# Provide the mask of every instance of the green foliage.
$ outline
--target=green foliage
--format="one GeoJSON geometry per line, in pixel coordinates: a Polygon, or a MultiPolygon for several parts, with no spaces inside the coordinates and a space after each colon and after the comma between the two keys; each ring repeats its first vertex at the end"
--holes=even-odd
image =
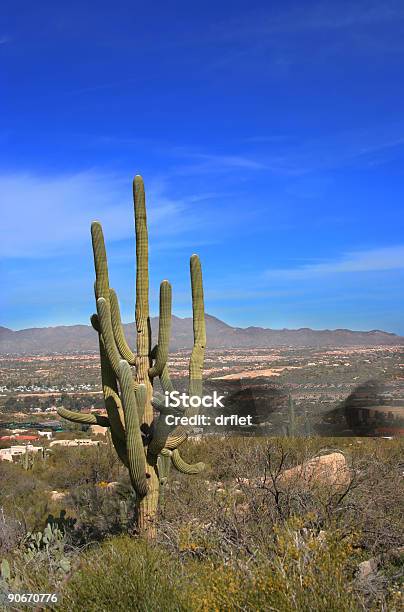
{"type": "Polygon", "coordinates": [[[274,530],[272,547],[268,555],[257,554],[253,562],[248,566],[242,563],[220,563],[194,562],[193,566],[194,574],[192,582],[193,586],[189,594],[190,610],[207,612],[216,609],[221,611],[244,610],[252,611],[271,610],[294,611],[309,610],[315,612],[324,612],[356,611],[361,609],[361,598],[356,595],[350,585],[353,578],[355,560],[352,547],[352,538],[341,538],[341,534],[335,532],[325,540],[313,535],[304,536],[300,534],[305,521],[299,519],[290,521],[274,530]]]}
{"type": "Polygon", "coordinates": [[[121,536],[112,539],[84,554],[68,582],[62,590],[64,606],[71,612],[80,612],[84,609],[89,612],[109,611],[126,612],[130,610],[145,612],[184,612],[190,609],[187,600],[186,579],[182,574],[181,566],[175,558],[162,548],[148,544],[144,540],[121,536]]]}
{"type": "Polygon", "coordinates": [[[0,566],[0,575],[2,580],[6,581],[10,579],[10,569],[9,562],[5,559],[3,559],[0,566]]]}
{"type": "Polygon", "coordinates": [[[25,549],[23,553],[24,560],[29,563],[39,564],[46,560],[52,568],[67,573],[70,569],[70,562],[65,554],[66,537],[56,524],[48,523],[43,532],[39,531],[35,533],[28,532],[24,540],[23,545],[25,549]]]}
{"type": "MultiPolygon", "coordinates": [[[[90,550],[82,556],[71,577],[62,590],[63,601],[69,610],[127,610],[132,609],[146,612],[171,611],[203,612],[243,610],[247,611],[276,610],[284,612],[299,612],[306,609],[315,612],[356,612],[367,609],[364,596],[356,586],[355,573],[360,554],[356,548],[358,539],[356,534],[347,535],[338,530],[322,536],[303,527],[309,519],[295,518],[275,527],[271,539],[271,546],[265,554],[256,545],[253,557],[249,558],[239,555],[232,558],[216,558],[199,554],[200,543],[190,538],[182,538],[182,558],[175,555],[163,546],[125,536],[116,537],[90,550]]],[[[395,606],[399,592],[397,588],[390,591],[384,601],[385,609],[398,610],[395,606]]],[[[214,548],[218,543],[207,539],[205,549],[214,548]]]]}
{"type": "Polygon", "coordinates": [[[9,591],[12,584],[11,578],[11,574],[10,565],[7,559],[2,559],[0,566],[0,595],[9,591]]]}
{"type": "MultiPolygon", "coordinates": [[[[10,573],[9,585],[18,591],[62,592],[62,610],[185,610],[189,611],[234,610],[327,611],[386,610],[397,612],[402,609],[402,557],[395,553],[403,543],[402,516],[403,499],[402,476],[403,440],[293,438],[275,439],[247,439],[234,437],[221,440],[209,436],[195,444],[190,438],[183,446],[184,457],[191,456],[198,460],[209,455],[209,470],[190,479],[180,472],[165,485],[165,502],[160,511],[157,543],[152,545],[141,538],[118,536],[125,528],[125,516],[131,521],[130,481],[127,472],[116,488],[108,488],[102,483],[73,485],[69,494],[63,501],[68,514],[78,518],[75,524],[64,514],[48,518],[57,537],[44,538],[43,523],[13,551],[6,549],[0,554],[9,561],[10,573]],[[351,485],[337,492],[330,486],[290,486],[277,489],[277,475],[280,464],[285,469],[337,446],[347,455],[354,479],[351,485]],[[359,563],[378,556],[382,559],[375,580],[359,581],[357,573],[359,563]],[[66,574],[57,561],[64,557],[70,561],[71,571],[66,574]],[[60,531],[63,535],[63,549],[59,548],[60,531]],[[27,558],[33,548],[34,558],[27,558]]],[[[19,464],[0,465],[0,476],[4,485],[0,491],[0,503],[7,502],[7,518],[28,513],[33,493],[29,486],[33,486],[35,496],[49,487],[45,466],[37,465],[27,474],[19,464]],[[29,496],[24,498],[24,486],[29,496]]],[[[96,455],[82,454],[83,472],[92,471],[96,455]]],[[[69,471],[69,465],[57,462],[57,469],[69,471]]]]}
{"type": "Polygon", "coordinates": [[[71,568],[69,558],[66,552],[67,548],[66,536],[59,528],[56,523],[58,519],[62,524],[65,517],[61,516],[53,522],[48,523],[43,531],[39,531],[34,533],[28,532],[17,547],[12,552],[10,556],[12,564],[10,568],[10,562],[4,558],[1,564],[0,585],[0,592],[15,591],[28,591],[35,592],[47,590],[47,586],[52,582],[55,591],[57,582],[67,575],[71,568]]]}

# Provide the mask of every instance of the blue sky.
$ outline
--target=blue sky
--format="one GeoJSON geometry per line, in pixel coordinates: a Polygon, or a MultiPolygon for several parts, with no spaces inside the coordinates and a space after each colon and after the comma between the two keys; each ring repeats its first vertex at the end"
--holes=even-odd
{"type": "Polygon", "coordinates": [[[2,292],[0,324],[13,328],[87,322],[93,310],[93,271],[89,227],[93,218],[102,221],[108,249],[111,283],[119,293],[124,320],[133,320],[135,271],[131,181],[134,174],[144,175],[150,220],[151,313],[157,313],[158,283],[165,277],[173,283],[174,313],[186,317],[191,310],[188,270],[190,254],[198,252],[203,264],[207,312],[237,326],[383,329],[404,334],[404,240],[403,236],[404,156],[404,3],[391,1],[175,2],[100,1],[40,2],[9,0],[0,10],[0,192],[2,215],[0,243],[2,292]]]}

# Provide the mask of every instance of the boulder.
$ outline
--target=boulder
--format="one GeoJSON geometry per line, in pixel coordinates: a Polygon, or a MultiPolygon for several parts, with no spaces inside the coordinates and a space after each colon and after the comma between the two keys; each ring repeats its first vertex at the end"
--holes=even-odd
{"type": "Polygon", "coordinates": [[[294,467],[286,470],[279,476],[278,483],[282,484],[297,483],[306,485],[315,484],[330,485],[337,488],[343,488],[349,485],[351,478],[351,473],[346,459],[344,454],[340,452],[334,452],[329,454],[317,456],[294,467]]]}
{"type": "Polygon", "coordinates": [[[58,501],[62,499],[66,496],[66,493],[60,492],[56,490],[54,490],[50,492],[50,497],[52,501],[58,501]]]}
{"type": "MultiPolygon", "coordinates": [[[[298,486],[304,485],[319,484],[331,486],[340,489],[348,486],[351,481],[352,477],[345,455],[341,452],[332,452],[332,453],[316,456],[292,468],[284,470],[277,478],[277,485],[287,485],[292,484],[298,486]]],[[[235,484],[238,487],[257,488],[268,487],[272,487],[271,478],[267,476],[266,478],[246,478],[240,477],[236,479],[235,484]]]]}

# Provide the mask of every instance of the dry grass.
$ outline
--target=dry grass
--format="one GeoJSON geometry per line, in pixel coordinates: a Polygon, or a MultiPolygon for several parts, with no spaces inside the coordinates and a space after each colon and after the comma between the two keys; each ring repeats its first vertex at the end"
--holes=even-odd
{"type": "Polygon", "coordinates": [[[130,490],[112,458],[91,454],[80,455],[81,471],[74,457],[56,457],[51,465],[33,470],[29,483],[25,472],[17,466],[2,467],[3,471],[10,470],[1,494],[0,506],[6,506],[10,529],[3,552],[10,560],[14,574],[25,575],[9,544],[19,537],[9,496],[13,494],[15,506],[24,509],[27,499],[31,500],[27,515],[34,512],[36,495],[45,488],[55,488],[53,480],[57,471],[58,482],[70,481],[70,495],[62,501],[70,515],[77,519],[72,533],[67,534],[66,547],[73,569],[67,580],[49,573],[45,567],[35,567],[25,579],[27,589],[52,588],[62,593],[63,599],[57,610],[183,610],[198,611],[247,610],[312,611],[401,610],[402,557],[385,553],[403,545],[403,460],[404,440],[342,439],[265,439],[208,437],[197,444],[187,442],[183,456],[209,463],[205,473],[192,477],[172,472],[161,508],[157,541],[152,546],[134,537],[119,535],[119,499],[128,497],[130,490]],[[319,479],[283,478],[285,472],[317,455],[337,450],[343,451],[350,477],[336,484],[319,479]],[[375,573],[363,581],[358,578],[358,563],[377,555],[381,560],[375,573]],[[94,486],[100,476],[104,481],[120,479],[120,485],[114,490],[94,486]],[[83,473],[90,482],[82,482],[83,473]]]}

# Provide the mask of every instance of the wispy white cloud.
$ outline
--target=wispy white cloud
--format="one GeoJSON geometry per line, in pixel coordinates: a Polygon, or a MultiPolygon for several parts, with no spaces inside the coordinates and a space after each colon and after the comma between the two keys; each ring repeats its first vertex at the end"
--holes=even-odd
{"type": "Polygon", "coordinates": [[[256,158],[271,171],[279,175],[299,177],[320,170],[330,170],[340,167],[356,165],[368,166],[385,163],[397,156],[404,145],[404,122],[390,122],[372,126],[368,128],[361,128],[336,132],[324,133],[320,137],[298,142],[294,141],[288,142],[286,138],[275,145],[270,135],[267,141],[264,133],[261,137],[250,138],[250,146],[259,147],[259,153],[256,152],[256,158]],[[278,155],[270,155],[275,146],[279,152],[278,155]]]}
{"type": "Polygon", "coordinates": [[[198,153],[176,148],[173,152],[177,156],[186,158],[186,163],[176,166],[173,170],[176,174],[183,175],[214,174],[219,174],[231,171],[243,170],[252,171],[269,169],[270,168],[264,160],[257,159],[243,155],[198,153]]]}
{"type": "Polygon", "coordinates": [[[230,65],[237,65],[238,72],[255,71],[259,65],[261,75],[265,76],[269,73],[282,77],[291,75],[291,68],[300,65],[308,66],[308,58],[311,65],[326,65],[336,57],[349,55],[349,61],[355,61],[356,57],[379,57],[383,55],[395,56],[403,53],[404,49],[401,27],[404,20],[404,4],[398,0],[387,0],[381,3],[374,0],[362,0],[352,3],[315,1],[298,2],[293,8],[268,3],[264,8],[247,10],[242,16],[213,24],[206,36],[212,41],[220,41],[221,46],[213,61],[207,64],[207,69],[224,71],[230,65]],[[388,30],[388,35],[380,35],[388,30]]]}
{"type": "Polygon", "coordinates": [[[302,138],[293,133],[275,134],[257,134],[235,140],[233,147],[229,146],[224,151],[204,150],[195,146],[173,144],[169,142],[142,139],[104,136],[95,139],[94,146],[111,146],[146,147],[155,154],[161,154],[174,160],[167,176],[175,174],[181,176],[228,175],[235,178],[238,172],[269,172],[275,175],[294,178],[321,170],[330,170],[344,166],[359,164],[366,166],[382,164],[396,157],[404,145],[404,123],[400,121],[392,121],[359,128],[346,130],[323,132],[320,137],[302,138]]]}
{"type": "MultiPolygon", "coordinates": [[[[0,233],[0,256],[5,257],[46,257],[55,254],[62,254],[76,250],[79,245],[88,244],[90,225],[94,219],[100,220],[105,228],[106,238],[109,242],[133,237],[134,232],[133,221],[131,184],[117,176],[92,171],[66,175],[46,177],[29,174],[0,174],[0,199],[2,211],[2,221],[0,233]]],[[[167,197],[163,181],[151,181],[147,192],[149,225],[152,230],[157,226],[159,236],[181,235],[197,224],[196,216],[192,212],[185,214],[190,204],[184,199],[167,197]]]]}
{"type": "Polygon", "coordinates": [[[268,278],[281,278],[286,280],[301,279],[313,279],[340,274],[362,273],[395,270],[404,270],[404,245],[396,245],[398,246],[385,247],[346,253],[337,259],[328,261],[291,268],[270,270],[266,271],[265,276],[268,278]]]}
{"type": "Polygon", "coordinates": [[[287,9],[276,13],[268,11],[255,13],[251,20],[245,19],[241,22],[234,21],[228,25],[227,31],[229,36],[240,34],[275,33],[289,33],[304,32],[316,30],[338,30],[361,26],[366,26],[374,24],[381,24],[404,19],[404,9],[402,3],[391,0],[382,3],[371,0],[366,0],[347,5],[339,3],[321,2],[313,2],[301,5],[294,9],[287,9]]]}
{"type": "MultiPolygon", "coordinates": [[[[77,252],[81,247],[89,245],[90,225],[93,220],[99,220],[103,226],[107,243],[115,243],[115,250],[119,258],[118,242],[127,239],[134,239],[132,187],[127,178],[95,171],[49,176],[34,175],[27,173],[0,174],[0,204],[2,211],[2,221],[0,231],[0,256],[8,258],[40,258],[77,252]]],[[[148,222],[152,250],[180,250],[191,244],[210,244],[220,233],[220,226],[229,227],[225,211],[221,216],[220,208],[214,204],[224,196],[216,192],[193,191],[186,195],[170,196],[170,186],[165,179],[156,177],[148,180],[146,186],[148,222]],[[216,212],[214,218],[207,205],[210,200],[216,212]]]]}

